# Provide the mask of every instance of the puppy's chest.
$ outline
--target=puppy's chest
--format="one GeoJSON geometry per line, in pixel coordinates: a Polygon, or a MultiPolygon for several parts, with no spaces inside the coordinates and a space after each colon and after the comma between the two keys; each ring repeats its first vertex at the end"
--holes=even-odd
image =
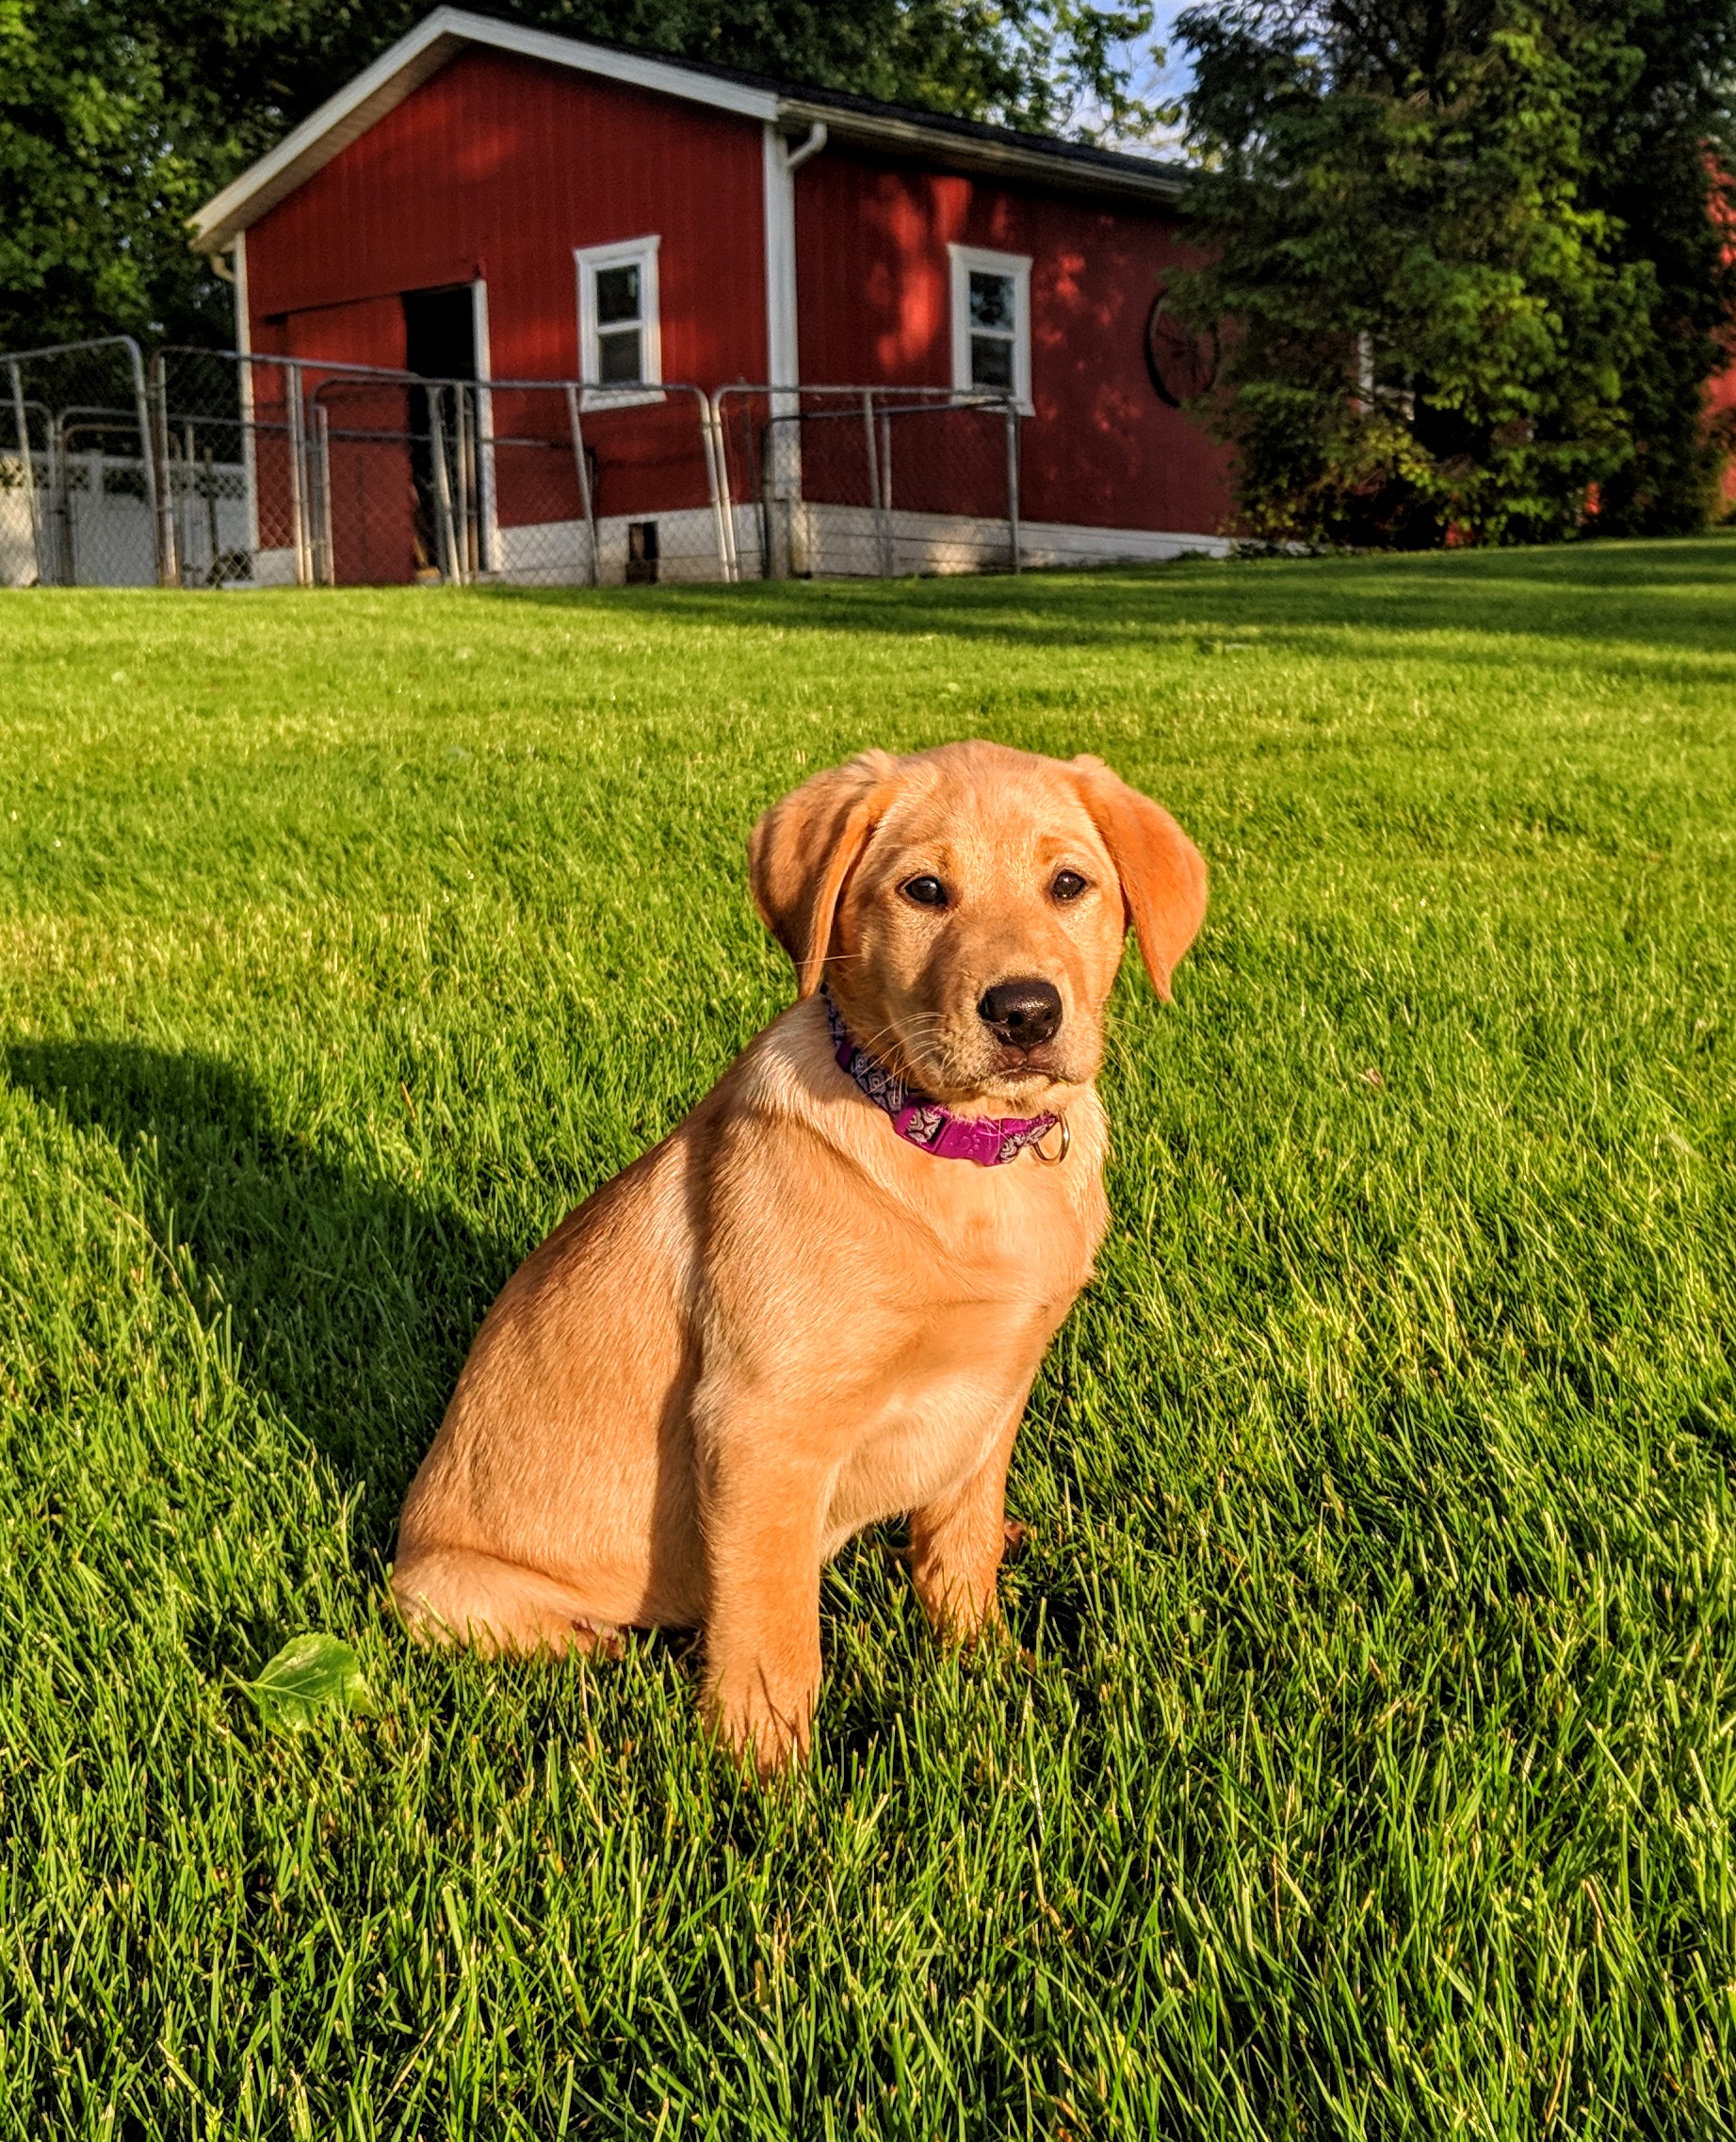
{"type": "Polygon", "coordinates": [[[979,1468],[1004,1434],[1072,1297],[1054,1302],[931,1301],[896,1337],[869,1403],[852,1418],[828,1517],[829,1552],[861,1526],[932,1501],[979,1468]]]}
{"type": "Polygon", "coordinates": [[[1107,1219],[1107,1208],[1095,1181],[1079,1205],[1060,1195],[1060,1186],[1033,1172],[1013,1197],[983,1196],[984,1184],[966,1184],[977,1195],[956,1196],[923,1212],[924,1226],[913,1231],[913,1239],[922,1239],[926,1259],[941,1290],[954,1299],[1001,1305],[1012,1315],[1051,1305],[1064,1307],[1087,1282],[1107,1219]]]}

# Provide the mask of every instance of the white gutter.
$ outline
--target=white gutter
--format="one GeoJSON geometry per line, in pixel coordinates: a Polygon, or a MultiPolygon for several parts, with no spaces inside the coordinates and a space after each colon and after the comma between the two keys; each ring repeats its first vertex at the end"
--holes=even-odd
{"type": "Polygon", "coordinates": [[[1112,165],[1060,153],[1042,137],[1032,137],[1030,145],[999,138],[980,136],[890,114],[860,111],[798,96],[780,99],[779,117],[784,122],[811,122],[827,125],[834,138],[910,155],[921,155],[955,167],[1031,179],[1057,188],[1115,194],[1173,203],[1185,191],[1185,180],[1154,162],[1148,172],[1137,168],[1143,159],[1125,155],[1112,165]]]}

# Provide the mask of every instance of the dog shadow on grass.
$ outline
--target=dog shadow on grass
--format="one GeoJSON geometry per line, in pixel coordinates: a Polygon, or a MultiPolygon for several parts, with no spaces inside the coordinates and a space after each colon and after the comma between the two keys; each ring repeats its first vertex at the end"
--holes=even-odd
{"type": "Polygon", "coordinates": [[[15,1045],[0,1052],[0,1070],[81,1137],[98,1132],[112,1144],[133,1186],[137,1210],[207,1324],[230,1311],[241,1375],[252,1390],[305,1434],[349,1488],[361,1487],[358,1542],[386,1553],[400,1497],[432,1434],[479,1319],[521,1252],[443,1206],[420,1203],[397,1185],[341,1162],[315,1140],[274,1123],[263,1091],[233,1066],[209,1057],[105,1041],[15,1045]]]}
{"type": "MultiPolygon", "coordinates": [[[[219,1059],[122,1043],[66,1041],[0,1048],[0,1074],[81,1138],[102,1137],[119,1159],[131,1187],[123,1208],[140,1219],[208,1326],[230,1312],[240,1380],[319,1451],[346,1490],[362,1490],[350,1538],[361,1557],[390,1556],[401,1498],[437,1424],[481,1316],[529,1244],[509,1241],[334,1157],[315,1139],[276,1123],[261,1087],[219,1059]]],[[[862,1623],[880,1625],[876,1654],[889,1639],[917,1658],[929,1650],[915,1600],[892,1571],[906,1535],[900,1525],[877,1527],[845,1552],[821,1594],[827,1649],[853,1655],[867,1642],[862,1623]]],[[[877,1660],[865,1682],[849,1671],[832,1728],[838,1753],[871,1749],[909,1693],[889,1660],[877,1660]]],[[[230,1612],[210,1631],[208,1665],[256,1665],[283,1634],[263,1625],[237,1631],[230,1612]]],[[[646,1637],[657,1654],[686,1675],[695,1655],[693,1632],[668,1629],[646,1637]]]]}

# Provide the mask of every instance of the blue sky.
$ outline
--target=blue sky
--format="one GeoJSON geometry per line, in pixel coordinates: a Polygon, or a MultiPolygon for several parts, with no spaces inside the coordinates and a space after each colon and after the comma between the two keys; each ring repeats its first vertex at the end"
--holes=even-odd
{"type": "Polygon", "coordinates": [[[1159,78],[1164,94],[1170,96],[1178,95],[1187,86],[1191,72],[1185,64],[1185,56],[1176,44],[1173,32],[1175,19],[1191,0],[1157,0],[1152,41],[1168,49],[1168,60],[1159,78]]]}
{"type": "MultiPolygon", "coordinates": [[[[1149,63],[1149,54],[1143,56],[1146,63],[1136,68],[1133,87],[1139,95],[1157,102],[1175,100],[1184,92],[1192,76],[1185,55],[1175,39],[1173,27],[1176,18],[1192,0],[1156,0],[1151,46],[1164,50],[1165,61],[1160,68],[1149,63]]],[[[1127,145],[1161,155],[1179,154],[1178,129],[1175,135],[1127,145]]]]}

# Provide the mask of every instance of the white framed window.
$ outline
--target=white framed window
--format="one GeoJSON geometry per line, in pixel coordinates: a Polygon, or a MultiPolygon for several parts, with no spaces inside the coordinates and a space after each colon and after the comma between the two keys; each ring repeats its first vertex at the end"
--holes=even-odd
{"type": "Polygon", "coordinates": [[[589,389],[587,403],[626,404],[661,399],[661,359],[658,284],[658,235],[651,235],[607,245],[575,250],[578,292],[580,375],[589,389]]]}
{"type": "Polygon", "coordinates": [[[1030,409],[1030,256],[986,251],[950,244],[953,384],[958,390],[1011,394],[1028,414],[1030,409]]]}

